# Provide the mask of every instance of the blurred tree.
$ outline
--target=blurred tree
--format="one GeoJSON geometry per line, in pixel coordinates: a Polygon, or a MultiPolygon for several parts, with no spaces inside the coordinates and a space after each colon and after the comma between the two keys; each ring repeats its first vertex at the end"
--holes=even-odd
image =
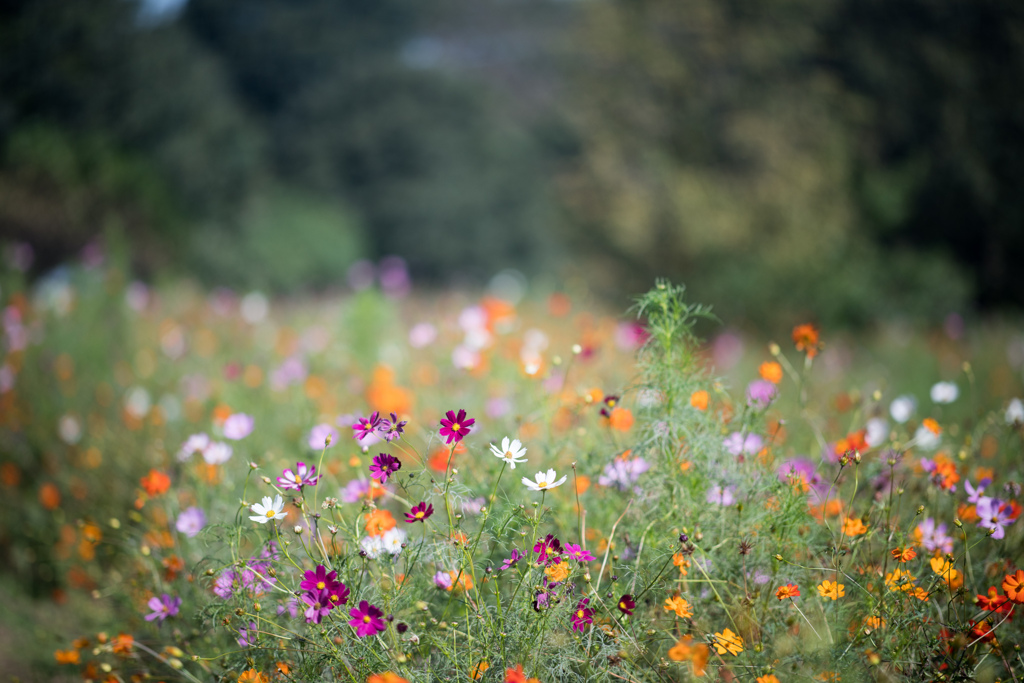
{"type": "Polygon", "coordinates": [[[842,0],[821,30],[824,62],[851,94],[847,111],[857,138],[853,160],[854,194],[879,242],[887,247],[942,248],[971,269],[982,304],[1024,304],[1024,282],[1017,275],[1016,266],[1024,257],[1024,195],[1019,191],[1024,165],[1024,5],[1013,0],[842,0]]]}

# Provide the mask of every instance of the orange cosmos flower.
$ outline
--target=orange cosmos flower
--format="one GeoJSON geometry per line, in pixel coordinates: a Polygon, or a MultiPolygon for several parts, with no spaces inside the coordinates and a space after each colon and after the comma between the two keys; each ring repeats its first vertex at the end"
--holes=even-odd
{"type": "Polygon", "coordinates": [[[259,672],[255,668],[250,668],[239,675],[238,680],[237,678],[238,683],[269,683],[269,678],[265,675],[259,672]]]}
{"type": "Polygon", "coordinates": [[[701,677],[704,675],[706,666],[710,653],[710,649],[706,644],[702,643],[694,644],[692,636],[686,636],[678,641],[668,652],[669,659],[676,661],[689,661],[693,667],[694,676],[701,677]]]}
{"type": "Polygon", "coordinates": [[[121,633],[111,639],[112,650],[115,654],[124,655],[129,655],[133,651],[134,639],[130,634],[121,633]]]}
{"type": "Polygon", "coordinates": [[[845,585],[827,580],[825,580],[816,587],[821,597],[835,600],[845,595],[845,585]]]}
{"type": "Polygon", "coordinates": [[[59,490],[55,484],[48,482],[43,484],[39,491],[39,500],[43,507],[48,510],[53,510],[60,506],[61,496],[59,490]]]}
{"type": "Polygon", "coordinates": [[[65,664],[76,665],[80,663],[80,654],[78,650],[73,649],[69,650],[57,650],[54,654],[55,659],[58,664],[65,664]]]}
{"type": "Polygon", "coordinates": [[[1024,570],[1017,569],[1015,574],[1006,575],[1002,584],[1003,589],[1010,600],[1018,604],[1024,604],[1024,570]]]}
{"type": "Polygon", "coordinates": [[[482,661],[477,664],[473,668],[470,672],[470,677],[474,680],[479,680],[483,676],[484,672],[490,668],[490,664],[486,661],[482,661]]]}
{"type": "Polygon", "coordinates": [[[528,678],[526,677],[521,664],[517,664],[515,668],[507,668],[505,675],[505,683],[539,683],[538,678],[528,678]]]}
{"type": "Polygon", "coordinates": [[[625,408],[617,407],[611,411],[609,418],[609,423],[612,428],[624,432],[629,430],[634,425],[634,418],[630,410],[625,408]]]}
{"type": "Polygon", "coordinates": [[[858,518],[845,517],[843,522],[842,529],[843,533],[848,536],[856,536],[866,533],[868,527],[858,518]]]}
{"type": "Polygon", "coordinates": [[[737,655],[743,652],[744,640],[740,635],[733,633],[730,629],[726,628],[723,632],[714,634],[715,638],[714,647],[719,655],[726,654],[737,655]]]}
{"type": "Polygon", "coordinates": [[[140,479],[141,486],[150,497],[155,497],[161,495],[169,490],[171,482],[170,478],[167,474],[155,469],[151,469],[148,474],[140,479]]]}
{"type": "Polygon", "coordinates": [[[559,561],[550,565],[544,570],[546,575],[551,582],[560,583],[564,581],[569,575],[569,567],[568,562],[559,559],[559,561]]]}
{"type": "Polygon", "coordinates": [[[690,405],[698,410],[703,411],[707,409],[709,402],[709,393],[705,390],[697,390],[692,393],[690,399],[690,405]]]}
{"type": "Polygon", "coordinates": [[[779,679],[773,674],[769,674],[764,676],[758,677],[756,679],[756,683],[780,683],[779,679]]]}
{"type": "Polygon", "coordinates": [[[910,592],[914,591],[916,587],[913,583],[916,578],[906,569],[897,568],[893,571],[885,576],[885,585],[892,591],[899,591],[910,592]]]}
{"type": "Polygon", "coordinates": [[[759,367],[759,374],[761,378],[777,385],[783,378],[783,373],[782,366],[777,362],[770,361],[762,363],[759,367]]]}
{"type": "Polygon", "coordinates": [[[381,536],[387,531],[395,527],[397,523],[389,511],[381,509],[376,509],[368,514],[365,529],[370,536],[381,536]]]}
{"type": "Polygon", "coordinates": [[[665,600],[664,610],[674,612],[680,618],[689,618],[693,614],[692,609],[688,602],[679,595],[676,595],[671,598],[665,600]]]}
{"type": "Polygon", "coordinates": [[[691,564],[687,557],[680,552],[678,552],[673,555],[673,564],[678,567],[680,572],[684,576],[688,574],[687,569],[691,564]]]}
{"type": "Polygon", "coordinates": [[[914,559],[917,555],[916,550],[910,547],[904,548],[897,548],[890,551],[892,556],[897,562],[904,563],[914,559]]]}
{"type": "Polygon", "coordinates": [[[787,598],[794,598],[800,596],[800,591],[797,585],[791,583],[784,586],[779,587],[776,592],[776,596],[780,601],[787,598]]]}
{"type": "Polygon", "coordinates": [[[809,323],[799,325],[793,328],[792,337],[797,351],[804,351],[809,359],[816,356],[820,348],[819,332],[814,325],[809,323]]]}

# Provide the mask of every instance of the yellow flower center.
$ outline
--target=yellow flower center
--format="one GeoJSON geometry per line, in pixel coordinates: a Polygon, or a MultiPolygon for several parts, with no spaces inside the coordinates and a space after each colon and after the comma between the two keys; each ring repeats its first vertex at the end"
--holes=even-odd
{"type": "Polygon", "coordinates": [[[627,609],[627,607],[625,603],[620,601],[619,606],[622,609],[627,609]]]}
{"type": "Polygon", "coordinates": [[[363,617],[363,622],[368,624],[371,623],[372,620],[370,616],[368,615],[367,615],[363,617]]]}
{"type": "Polygon", "coordinates": [[[276,513],[274,509],[271,508],[266,511],[265,515],[267,518],[271,518],[275,517],[276,513]]]}
{"type": "Polygon", "coordinates": [[[316,584],[317,588],[321,590],[325,588],[325,583],[323,582],[319,582],[316,584]]]}
{"type": "Polygon", "coordinates": [[[584,618],[584,612],[583,610],[579,610],[577,613],[577,617],[581,619],[584,618]]]}
{"type": "Polygon", "coordinates": [[[451,427],[451,431],[456,432],[460,430],[461,426],[459,423],[453,423],[451,427]]]}
{"type": "Polygon", "coordinates": [[[422,519],[424,516],[424,512],[422,511],[417,511],[414,516],[418,519],[422,519]]]}

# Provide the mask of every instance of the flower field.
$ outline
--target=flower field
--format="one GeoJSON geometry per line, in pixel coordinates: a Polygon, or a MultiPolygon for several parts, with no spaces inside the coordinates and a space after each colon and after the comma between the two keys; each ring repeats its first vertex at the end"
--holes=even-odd
{"type": "Polygon", "coordinates": [[[1024,607],[1024,526],[1021,516],[1024,336],[1002,326],[917,334],[894,328],[855,341],[798,320],[785,337],[755,343],[686,298],[683,288],[660,281],[628,311],[609,311],[580,291],[528,295],[400,292],[370,288],[342,297],[272,302],[260,295],[132,283],[117,266],[71,268],[28,288],[14,273],[0,279],[4,359],[0,371],[0,549],[5,560],[0,580],[8,613],[0,620],[0,661],[23,680],[162,681],[610,681],[1022,681],[1021,612],[1024,607]]]}

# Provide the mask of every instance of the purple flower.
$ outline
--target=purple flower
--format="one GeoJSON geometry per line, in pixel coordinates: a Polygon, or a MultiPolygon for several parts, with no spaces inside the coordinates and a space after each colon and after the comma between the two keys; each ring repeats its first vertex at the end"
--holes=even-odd
{"type": "Polygon", "coordinates": [[[723,506],[731,506],[735,501],[734,492],[736,487],[732,486],[721,487],[723,486],[716,484],[708,491],[706,498],[706,502],[716,504],[723,506]]]}
{"type": "Polygon", "coordinates": [[[237,640],[240,647],[250,647],[256,644],[258,639],[258,628],[256,622],[250,622],[247,627],[244,627],[238,630],[239,636],[240,636],[237,640]]]}
{"type": "Polygon", "coordinates": [[[753,455],[757,453],[761,450],[763,443],[762,438],[756,434],[744,434],[740,432],[734,432],[727,437],[723,442],[726,449],[734,456],[747,455],[753,455]]]}
{"type": "Polygon", "coordinates": [[[978,526],[994,531],[991,535],[993,539],[1001,539],[1005,536],[1004,527],[1014,522],[1011,506],[1001,500],[989,497],[980,497],[975,508],[980,519],[978,526]]]}
{"type": "Polygon", "coordinates": [[[176,616],[179,612],[179,608],[182,602],[180,597],[173,598],[169,595],[165,593],[159,598],[154,596],[148,601],[147,605],[153,612],[145,616],[145,621],[153,621],[159,619],[161,622],[172,616],[176,616]]]}
{"type": "Polygon", "coordinates": [[[507,559],[504,560],[503,564],[500,568],[500,570],[506,570],[515,567],[520,559],[522,559],[526,556],[514,547],[511,552],[511,556],[507,559]]]}
{"type": "Polygon", "coordinates": [[[282,476],[277,478],[277,481],[283,490],[300,490],[305,486],[315,486],[319,480],[321,476],[315,475],[316,469],[315,465],[311,467],[302,462],[297,462],[294,472],[291,468],[284,469],[282,476]]]}
{"type": "Polygon", "coordinates": [[[389,442],[399,439],[402,435],[407,421],[399,421],[397,414],[392,412],[389,419],[381,419],[377,429],[380,436],[389,442]]]}
{"type": "Polygon", "coordinates": [[[586,625],[593,623],[593,617],[594,611],[586,607],[590,598],[582,598],[574,609],[571,620],[573,629],[580,632],[584,631],[586,625]]]}
{"type": "Polygon", "coordinates": [[[434,575],[433,580],[436,586],[445,590],[449,590],[453,584],[453,578],[449,572],[445,571],[439,571],[434,575]]]}
{"type": "Polygon", "coordinates": [[[313,427],[308,438],[308,444],[311,449],[318,450],[335,445],[338,441],[338,433],[330,424],[319,424],[313,427]]]}
{"type": "Polygon", "coordinates": [[[979,482],[978,488],[974,488],[971,484],[969,480],[966,480],[964,484],[965,488],[969,495],[967,502],[977,504],[982,496],[988,481],[987,478],[979,482]]]}
{"type": "Polygon", "coordinates": [[[379,412],[375,411],[368,417],[362,418],[358,418],[356,422],[352,425],[354,439],[361,441],[372,435],[376,432],[380,422],[379,412]]]}
{"type": "Polygon", "coordinates": [[[284,389],[288,386],[302,381],[306,378],[308,371],[304,361],[299,357],[292,357],[287,359],[271,373],[271,387],[276,391],[280,391],[284,389]]]}
{"type": "Polygon", "coordinates": [[[406,513],[406,521],[410,523],[423,522],[433,514],[433,506],[425,502],[421,502],[412,508],[409,513],[406,513]]]}
{"type": "Polygon", "coordinates": [[[747,391],[747,402],[749,406],[755,409],[760,410],[768,407],[777,395],[777,389],[776,385],[769,381],[761,379],[752,381],[748,386],[747,391]]]}
{"type": "Polygon", "coordinates": [[[547,534],[545,538],[536,543],[533,550],[539,554],[538,562],[546,564],[555,562],[563,551],[560,541],[551,534],[547,534]]]}
{"type": "Polygon", "coordinates": [[[608,487],[615,487],[622,491],[629,490],[642,474],[649,470],[651,466],[642,456],[634,458],[617,458],[605,466],[602,475],[597,479],[600,485],[608,487]]]}
{"type": "Polygon", "coordinates": [[[352,503],[357,502],[361,499],[369,495],[371,488],[371,482],[367,479],[356,479],[350,481],[340,492],[340,499],[346,503],[352,503]]]}
{"type": "Polygon", "coordinates": [[[470,427],[475,423],[475,419],[471,418],[467,419],[465,410],[460,409],[457,414],[453,411],[449,410],[446,414],[446,418],[441,419],[440,435],[447,438],[446,443],[450,444],[454,442],[459,443],[470,431],[470,427]]]}
{"type": "Polygon", "coordinates": [[[575,559],[579,562],[587,562],[595,560],[595,557],[588,551],[584,549],[579,545],[568,543],[565,547],[565,551],[571,559],[575,559]]]}
{"type": "Polygon", "coordinates": [[[617,604],[617,608],[626,616],[631,616],[636,606],[634,598],[630,594],[626,594],[621,596],[617,604]]]}
{"type": "Polygon", "coordinates": [[[210,444],[210,439],[208,435],[204,433],[190,435],[179,451],[177,456],[179,461],[183,462],[189,459],[194,453],[198,453],[202,454],[210,444]]]}
{"type": "Polygon", "coordinates": [[[929,517],[925,519],[916,527],[915,534],[919,534],[921,538],[920,543],[927,550],[931,552],[939,551],[945,554],[951,553],[953,549],[953,538],[947,534],[947,526],[943,523],[936,525],[935,520],[929,517]]]}
{"type": "Polygon", "coordinates": [[[322,618],[328,614],[334,606],[331,602],[330,598],[331,592],[323,588],[322,590],[308,591],[300,597],[308,606],[304,613],[307,623],[321,623],[322,618]]]}
{"type": "Polygon", "coordinates": [[[375,606],[370,605],[367,601],[363,600],[358,607],[350,608],[350,616],[354,617],[347,623],[356,629],[356,635],[359,637],[371,636],[386,630],[386,625],[382,618],[384,613],[375,606]]]}
{"type": "Polygon", "coordinates": [[[254,420],[250,415],[242,413],[230,415],[223,424],[223,433],[225,438],[233,440],[239,440],[245,438],[253,431],[254,425],[254,420]]]}
{"type": "Polygon", "coordinates": [[[386,483],[388,477],[401,469],[401,463],[399,459],[388,454],[382,453],[374,457],[373,462],[369,468],[372,475],[382,484],[386,483]]]}
{"type": "Polygon", "coordinates": [[[214,594],[224,600],[230,599],[233,595],[235,590],[238,586],[236,581],[237,577],[234,571],[230,569],[225,569],[218,577],[215,581],[213,589],[214,594]]]}
{"type": "Polygon", "coordinates": [[[462,508],[464,513],[470,515],[477,515],[481,513],[486,501],[486,499],[482,497],[477,497],[479,498],[464,499],[462,503],[462,508]]]}
{"type": "Polygon", "coordinates": [[[205,525],[207,520],[204,511],[198,507],[192,506],[181,512],[176,521],[176,529],[190,538],[195,537],[202,530],[205,525]]]}
{"type": "Polygon", "coordinates": [[[338,584],[336,571],[332,571],[328,572],[326,566],[318,564],[315,570],[307,570],[304,574],[304,578],[299,587],[304,590],[313,592],[323,590],[331,590],[338,584]]]}

